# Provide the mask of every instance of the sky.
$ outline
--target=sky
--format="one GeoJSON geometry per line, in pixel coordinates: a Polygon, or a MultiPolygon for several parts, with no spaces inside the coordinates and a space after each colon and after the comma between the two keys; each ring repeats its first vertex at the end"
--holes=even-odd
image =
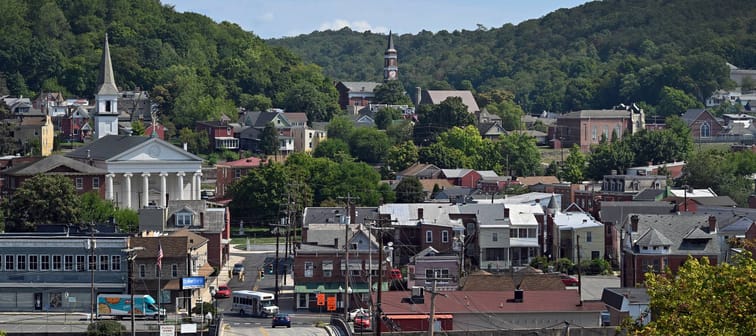
{"type": "Polygon", "coordinates": [[[377,1],[369,0],[188,0],[163,0],[164,5],[174,5],[176,12],[192,12],[202,14],[218,22],[227,21],[234,23],[264,39],[284,37],[310,33],[314,31],[337,30],[346,27],[359,32],[369,30],[375,33],[388,33],[390,29],[395,34],[416,34],[423,30],[435,32],[442,30],[476,30],[480,24],[488,28],[497,28],[509,23],[516,24],[529,19],[536,19],[560,8],[573,8],[589,1],[583,0],[388,0],[377,1]]]}

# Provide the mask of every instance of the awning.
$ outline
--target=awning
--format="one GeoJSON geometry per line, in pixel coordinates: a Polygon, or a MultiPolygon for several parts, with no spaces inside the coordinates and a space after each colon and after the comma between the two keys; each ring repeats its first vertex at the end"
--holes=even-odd
{"type": "Polygon", "coordinates": [[[163,290],[180,290],[180,279],[174,279],[170,280],[163,286],[163,290]]]}
{"type": "MultiPolygon", "coordinates": [[[[294,293],[312,293],[335,294],[344,292],[344,283],[338,282],[332,282],[328,283],[308,283],[301,285],[295,285],[294,293]]],[[[368,283],[350,283],[350,288],[352,289],[352,293],[369,293],[368,287],[368,283]]],[[[388,291],[388,282],[383,282],[382,291],[388,291]]]]}

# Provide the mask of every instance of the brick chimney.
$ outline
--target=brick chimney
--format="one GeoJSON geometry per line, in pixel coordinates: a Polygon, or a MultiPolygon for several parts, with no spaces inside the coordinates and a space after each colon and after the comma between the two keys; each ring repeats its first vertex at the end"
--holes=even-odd
{"type": "Polygon", "coordinates": [[[424,217],[424,209],[422,208],[418,208],[417,211],[417,215],[420,220],[424,218],[423,215],[424,217]]]}
{"type": "Polygon", "coordinates": [[[509,218],[510,216],[510,209],[505,207],[504,210],[504,216],[505,218],[509,218]]]}
{"type": "Polygon", "coordinates": [[[639,219],[638,215],[632,215],[630,219],[631,223],[631,232],[636,232],[638,231],[638,227],[639,219]]]}
{"type": "Polygon", "coordinates": [[[717,220],[715,216],[711,215],[710,215],[708,219],[709,229],[709,233],[716,233],[717,231],[717,220]]]}

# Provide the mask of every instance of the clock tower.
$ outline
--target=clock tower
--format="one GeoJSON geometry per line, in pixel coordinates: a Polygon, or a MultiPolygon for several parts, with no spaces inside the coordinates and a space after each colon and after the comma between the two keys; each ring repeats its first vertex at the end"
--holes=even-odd
{"type": "Polygon", "coordinates": [[[398,63],[397,52],[394,46],[393,36],[390,30],[388,37],[388,45],[386,50],[384,54],[384,81],[397,80],[398,78],[398,63]]]}

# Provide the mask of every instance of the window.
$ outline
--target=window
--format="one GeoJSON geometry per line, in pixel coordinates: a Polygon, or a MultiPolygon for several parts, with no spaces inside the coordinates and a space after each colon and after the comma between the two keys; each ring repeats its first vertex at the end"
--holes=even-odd
{"type": "Polygon", "coordinates": [[[97,270],[97,257],[92,255],[89,255],[88,258],[88,270],[91,271],[97,270]]]}
{"type": "Polygon", "coordinates": [[[592,232],[588,231],[587,233],[586,231],[586,242],[592,242],[592,232]]]}
{"type": "Polygon", "coordinates": [[[38,268],[38,263],[39,257],[36,255],[29,255],[28,258],[29,261],[28,268],[29,266],[28,270],[32,271],[36,271],[38,268]]]}
{"type": "Polygon", "coordinates": [[[5,258],[5,270],[7,270],[11,271],[15,269],[15,256],[13,255],[6,255],[5,258]]]}
{"type": "Polygon", "coordinates": [[[304,267],[304,276],[307,277],[313,277],[314,267],[313,262],[305,262],[304,267]]]}
{"type": "Polygon", "coordinates": [[[38,268],[42,271],[49,271],[50,269],[50,256],[48,255],[41,255],[40,258],[40,268],[38,268]]]}
{"type": "Polygon", "coordinates": [[[21,271],[26,270],[26,255],[17,255],[16,260],[16,270],[21,271]]]}
{"type": "Polygon", "coordinates": [[[79,177],[75,178],[75,187],[78,191],[79,190],[83,189],[83,179],[82,177],[79,177]]]}
{"type": "Polygon", "coordinates": [[[178,212],[180,213],[176,213],[176,223],[175,225],[179,227],[190,226],[192,225],[192,213],[186,212],[178,212]]]}
{"type": "Polygon", "coordinates": [[[77,255],[76,258],[76,270],[79,271],[85,271],[87,270],[86,263],[86,259],[84,255],[77,255]]]}
{"type": "Polygon", "coordinates": [[[432,243],[433,239],[433,232],[429,230],[427,231],[426,232],[426,243],[432,243]]]}
{"type": "Polygon", "coordinates": [[[508,259],[507,250],[508,249],[502,248],[486,248],[488,249],[484,249],[485,256],[485,260],[494,261],[504,261],[508,259]]]}
{"type": "Polygon", "coordinates": [[[240,169],[234,169],[234,178],[237,179],[241,178],[242,176],[242,170],[240,169]]]}
{"type": "Polygon", "coordinates": [[[114,271],[120,271],[121,269],[121,256],[119,255],[115,255],[111,256],[111,270],[114,271]]]}
{"type": "Polygon", "coordinates": [[[95,189],[99,189],[100,185],[100,182],[99,177],[93,177],[92,180],[92,188],[95,189]]]}
{"type": "Polygon", "coordinates": [[[100,257],[100,261],[99,270],[102,271],[108,271],[109,265],[109,256],[105,255],[101,255],[100,257]]]}
{"type": "Polygon", "coordinates": [[[60,255],[53,255],[52,258],[53,261],[52,266],[52,270],[56,271],[60,271],[62,267],[62,256],[60,255]]]}
{"type": "Polygon", "coordinates": [[[597,259],[601,258],[600,257],[600,252],[598,251],[591,251],[591,258],[592,260],[597,259]]]}
{"type": "Polygon", "coordinates": [[[74,256],[72,255],[65,255],[64,258],[64,271],[73,271],[74,269],[74,256]]]}
{"type": "Polygon", "coordinates": [[[171,267],[171,276],[175,278],[179,276],[178,267],[178,265],[176,264],[172,264],[171,267]]]}
{"type": "Polygon", "coordinates": [[[426,279],[436,279],[434,278],[448,279],[449,277],[449,270],[447,269],[426,269],[425,271],[426,279]]]}
{"type": "Polygon", "coordinates": [[[592,140],[595,141],[597,140],[597,127],[595,126],[593,126],[592,131],[592,140]]]}
{"type": "Polygon", "coordinates": [[[498,240],[498,234],[497,232],[493,232],[492,235],[492,240],[493,242],[497,242],[498,240]]]}
{"type": "Polygon", "coordinates": [[[139,267],[139,277],[141,278],[145,278],[146,276],[146,265],[142,264],[140,264],[139,267]]]}
{"type": "Polygon", "coordinates": [[[332,277],[333,263],[332,261],[323,261],[322,264],[323,273],[323,277],[332,277]]]}
{"type": "Polygon", "coordinates": [[[701,124],[700,129],[700,137],[710,137],[711,128],[707,121],[701,124]]]}
{"type": "Polygon", "coordinates": [[[449,241],[449,232],[445,230],[441,232],[441,239],[442,243],[448,243],[449,241]]]}

